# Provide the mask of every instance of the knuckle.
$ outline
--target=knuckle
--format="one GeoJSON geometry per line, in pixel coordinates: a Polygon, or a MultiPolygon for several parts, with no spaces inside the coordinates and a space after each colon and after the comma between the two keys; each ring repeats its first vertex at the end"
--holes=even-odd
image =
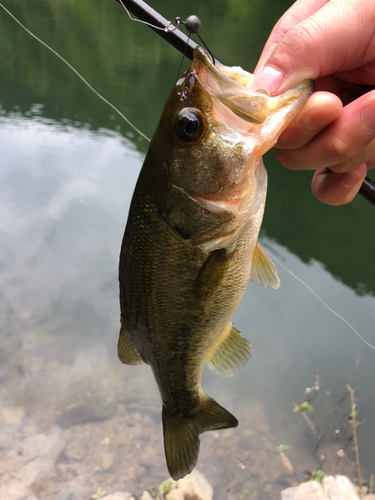
{"type": "Polygon", "coordinates": [[[298,156],[295,151],[283,149],[279,149],[275,148],[275,153],[277,158],[281,165],[290,170],[299,170],[303,168],[300,161],[300,159],[295,157],[298,156]]]}
{"type": "Polygon", "coordinates": [[[315,45],[317,37],[322,30],[321,26],[312,19],[309,19],[291,28],[281,42],[288,51],[296,53],[299,52],[305,52],[306,48],[310,47],[315,45]]]}
{"type": "Polygon", "coordinates": [[[343,163],[350,162],[357,153],[357,149],[352,145],[345,142],[338,138],[336,138],[331,141],[329,145],[324,148],[324,152],[328,159],[332,159],[333,161],[343,163]]]}

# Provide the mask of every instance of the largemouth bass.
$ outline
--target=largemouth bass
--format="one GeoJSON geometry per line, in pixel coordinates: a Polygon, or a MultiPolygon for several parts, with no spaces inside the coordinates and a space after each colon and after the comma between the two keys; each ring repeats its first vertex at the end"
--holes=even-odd
{"type": "Polygon", "coordinates": [[[232,324],[231,319],[244,293],[249,280],[278,289],[279,281],[275,267],[257,240],[262,220],[266,196],[267,176],[261,156],[274,145],[279,135],[296,114],[312,91],[312,82],[305,82],[280,96],[271,98],[266,90],[252,91],[248,87],[253,75],[237,67],[227,67],[212,63],[209,55],[201,48],[196,48],[191,68],[177,82],[167,100],[142,168],[133,196],[121,251],[119,271],[121,315],[121,327],[118,349],[119,359],[126,364],[148,363],[153,371],[162,399],[162,416],[166,459],[169,472],[175,480],[191,472],[197,462],[199,449],[199,434],[206,431],[238,426],[237,419],[203,392],[200,382],[203,365],[206,360],[213,371],[221,375],[232,374],[247,362],[251,354],[250,344],[232,324]]]}

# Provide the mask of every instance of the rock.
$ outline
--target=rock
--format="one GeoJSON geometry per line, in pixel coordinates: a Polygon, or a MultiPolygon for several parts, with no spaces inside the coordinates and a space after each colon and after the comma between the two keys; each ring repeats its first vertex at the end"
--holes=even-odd
{"type": "Polygon", "coordinates": [[[76,425],[83,424],[89,422],[105,420],[113,416],[117,408],[116,402],[98,395],[88,395],[80,401],[70,405],[58,416],[56,421],[61,427],[66,428],[76,425]]]}
{"type": "Polygon", "coordinates": [[[375,500],[375,494],[369,494],[365,496],[363,500],[375,500]]]}
{"type": "Polygon", "coordinates": [[[350,480],[345,476],[327,476],[323,478],[322,484],[316,481],[310,481],[302,483],[298,486],[286,489],[281,492],[281,500],[358,500],[359,498],[354,489],[354,487],[350,480]]]}
{"type": "MultiPolygon", "coordinates": [[[[16,441],[14,445],[0,461],[0,474],[12,474],[13,478],[16,477],[20,480],[9,483],[15,490],[23,488],[22,484],[30,486],[33,482],[27,475],[32,471],[34,465],[37,466],[42,464],[42,461],[35,461],[41,458],[54,462],[55,458],[62,452],[65,446],[65,438],[62,431],[56,426],[49,435],[43,434],[38,434],[25,439],[16,441]]],[[[28,491],[18,497],[26,496],[28,491]]],[[[7,482],[2,478],[5,484],[7,482]]],[[[0,493],[0,499],[2,498],[0,493]]]]}
{"type": "Polygon", "coordinates": [[[177,481],[170,480],[166,481],[159,486],[159,493],[165,495],[166,500],[213,500],[213,488],[203,474],[194,469],[192,473],[177,481]]]}
{"type": "Polygon", "coordinates": [[[18,500],[33,495],[33,493],[41,487],[43,481],[48,481],[53,471],[54,465],[54,460],[46,457],[37,457],[22,467],[8,479],[5,479],[0,485],[0,498],[5,500],[18,500]]]}
{"type": "Polygon", "coordinates": [[[112,454],[108,452],[104,453],[103,453],[100,458],[102,468],[104,471],[108,471],[112,466],[114,462],[114,458],[112,454]]]}
{"type": "Polygon", "coordinates": [[[351,481],[345,476],[327,476],[323,478],[322,484],[328,499],[333,500],[357,500],[358,496],[351,481]]]}
{"type": "Polygon", "coordinates": [[[102,497],[102,500],[136,500],[134,496],[129,493],[125,492],[115,492],[115,493],[102,497]]]}
{"type": "Polygon", "coordinates": [[[54,466],[54,460],[50,458],[44,457],[38,457],[24,465],[19,471],[13,475],[16,477],[24,484],[30,486],[34,484],[39,480],[43,478],[49,474],[53,470],[54,466]]]}
{"type": "Polygon", "coordinates": [[[20,425],[25,412],[23,408],[19,407],[6,407],[2,409],[3,420],[4,419],[6,424],[16,426],[18,427],[20,425]]]}
{"type": "Polygon", "coordinates": [[[281,500],[327,500],[321,484],[316,481],[310,481],[308,482],[302,483],[298,486],[289,488],[281,492],[281,500]]]}
{"type": "Polygon", "coordinates": [[[44,456],[42,457],[54,458],[58,456],[63,450],[65,446],[65,440],[62,435],[61,431],[57,426],[48,434],[38,434],[27,438],[22,441],[18,442],[18,446],[8,454],[9,458],[17,456],[22,457],[18,459],[25,463],[32,460],[36,457],[44,456]]]}
{"type": "Polygon", "coordinates": [[[149,492],[150,491],[143,491],[141,498],[141,500],[153,500],[153,498],[149,492]]]}

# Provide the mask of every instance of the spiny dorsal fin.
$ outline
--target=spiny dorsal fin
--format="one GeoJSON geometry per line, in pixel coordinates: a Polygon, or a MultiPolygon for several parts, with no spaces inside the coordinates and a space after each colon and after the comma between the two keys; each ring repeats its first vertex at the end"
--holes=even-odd
{"type": "Polygon", "coordinates": [[[191,472],[194,468],[197,462],[200,442],[199,438],[199,434],[209,430],[217,430],[237,426],[238,422],[236,418],[212,399],[204,394],[203,404],[200,410],[193,414],[186,417],[180,416],[167,417],[167,412],[163,409],[162,417],[163,425],[165,454],[169,473],[174,480],[178,480],[191,472]]]}
{"type": "Polygon", "coordinates": [[[140,357],[131,344],[129,340],[128,335],[121,320],[121,327],[119,336],[118,347],[118,356],[121,362],[125,364],[132,365],[136,365],[142,363],[142,361],[140,357]]]}
{"type": "Polygon", "coordinates": [[[234,327],[233,323],[230,322],[223,332],[218,340],[208,355],[206,359],[212,372],[222,376],[228,376],[233,374],[245,365],[250,359],[252,350],[250,344],[246,338],[234,327]]]}
{"type": "Polygon", "coordinates": [[[258,284],[260,284],[266,287],[271,287],[275,289],[278,289],[280,285],[280,281],[278,276],[277,271],[273,263],[259,242],[257,242],[253,255],[250,280],[258,284]]]}

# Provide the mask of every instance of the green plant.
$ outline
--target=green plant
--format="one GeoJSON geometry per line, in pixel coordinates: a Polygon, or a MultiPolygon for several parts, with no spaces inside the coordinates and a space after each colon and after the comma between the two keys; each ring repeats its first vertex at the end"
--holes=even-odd
{"type": "Polygon", "coordinates": [[[99,488],[98,488],[97,492],[90,497],[91,499],[92,500],[96,500],[101,498],[105,496],[106,495],[106,491],[104,491],[99,488]]]}
{"type": "Polygon", "coordinates": [[[326,475],[322,470],[315,470],[315,469],[311,471],[312,480],[314,480],[321,483],[323,479],[326,475]]]}
{"type": "Polygon", "coordinates": [[[288,445],[280,445],[278,449],[278,450],[280,454],[285,452],[286,450],[290,449],[290,446],[288,445]]]}
{"type": "Polygon", "coordinates": [[[170,492],[173,482],[173,480],[172,479],[165,481],[161,486],[161,491],[164,496],[168,494],[170,492]]]}
{"type": "Polygon", "coordinates": [[[313,411],[313,407],[306,401],[298,405],[296,405],[293,411],[296,413],[304,413],[308,411],[313,411]]]}

